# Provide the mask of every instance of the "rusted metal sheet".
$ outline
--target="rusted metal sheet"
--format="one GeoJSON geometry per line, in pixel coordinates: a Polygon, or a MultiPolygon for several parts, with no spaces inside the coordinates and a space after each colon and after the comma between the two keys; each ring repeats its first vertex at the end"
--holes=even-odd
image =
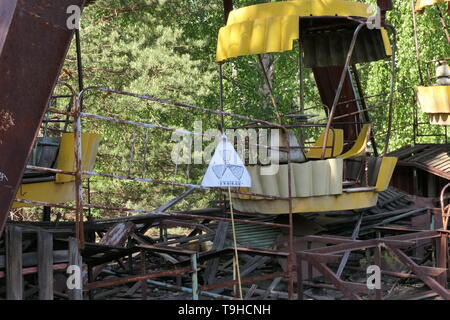
{"type": "Polygon", "coordinates": [[[390,156],[398,157],[399,161],[397,165],[402,167],[406,167],[410,166],[419,168],[438,176],[450,180],[450,144],[427,144],[423,145],[418,145],[411,147],[406,147],[390,153],[390,156]]]}
{"type": "Polygon", "coordinates": [[[0,97],[0,233],[3,230],[6,218],[22,177],[28,156],[32,148],[34,139],[37,135],[51,94],[57,80],[69,46],[73,31],[67,28],[67,20],[70,16],[67,12],[67,8],[72,5],[83,6],[84,0],[2,0],[0,6],[0,87],[2,91],[0,97]]]}
{"type": "MultiPolygon", "coordinates": [[[[340,129],[344,129],[344,136],[346,141],[355,141],[360,130],[358,110],[355,93],[348,74],[345,80],[342,88],[342,92],[335,112],[334,117],[341,117],[338,119],[333,121],[334,128],[340,129]],[[347,114],[351,114],[352,115],[344,116],[347,114]],[[344,104],[347,101],[352,101],[344,104]]],[[[334,66],[330,67],[317,67],[312,69],[322,102],[329,108],[332,106],[336,91],[338,87],[341,75],[343,70],[343,66],[334,66]]],[[[351,144],[346,146],[346,150],[350,148],[351,144]]],[[[326,111],[328,115],[329,110],[326,111]]]]}
{"type": "MultiPolygon", "coordinates": [[[[135,228],[135,224],[131,222],[124,223],[118,223],[107,232],[102,238],[99,243],[100,245],[104,245],[118,247],[124,247],[127,240],[130,234],[135,228]]],[[[104,265],[100,265],[95,267],[94,267],[92,272],[93,274],[93,279],[97,278],[96,277],[104,267],[104,265]]]]}

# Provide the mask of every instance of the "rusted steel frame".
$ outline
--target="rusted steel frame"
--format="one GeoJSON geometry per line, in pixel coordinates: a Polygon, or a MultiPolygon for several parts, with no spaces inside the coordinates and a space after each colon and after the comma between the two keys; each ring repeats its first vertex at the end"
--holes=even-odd
{"type": "Polygon", "coordinates": [[[446,172],[437,169],[421,163],[415,162],[398,161],[397,167],[398,166],[413,167],[418,168],[436,175],[446,179],[449,180],[450,178],[450,174],[446,172]]]}
{"type": "Polygon", "coordinates": [[[394,95],[395,89],[396,67],[396,62],[397,40],[397,31],[393,26],[386,23],[383,23],[386,28],[391,30],[393,37],[393,41],[391,47],[392,54],[391,67],[390,91],[389,101],[388,126],[387,134],[385,138],[384,156],[386,156],[388,152],[389,145],[391,134],[392,125],[394,108],[394,95]]]}
{"type": "MultiPolygon", "coordinates": [[[[405,279],[409,278],[413,279],[417,279],[419,278],[415,275],[411,273],[405,273],[390,271],[385,270],[381,270],[381,274],[383,274],[389,276],[400,278],[405,278],[405,279]]],[[[366,269],[364,268],[355,267],[351,266],[348,266],[347,269],[352,270],[363,272],[366,272],[366,269]]]]}
{"type": "MultiPolygon", "coordinates": [[[[232,220],[229,218],[212,216],[193,214],[184,213],[176,212],[160,212],[152,210],[136,209],[125,208],[117,207],[112,207],[97,205],[93,204],[83,203],[83,207],[88,208],[101,209],[115,211],[132,212],[144,214],[149,215],[153,215],[156,217],[166,217],[170,218],[175,217],[182,218],[201,219],[205,220],[226,221],[228,222],[232,220]]],[[[31,205],[44,206],[54,207],[71,210],[76,210],[76,206],[71,206],[59,204],[50,203],[46,202],[35,201],[20,199],[15,199],[14,201],[22,203],[31,205]]],[[[247,224],[266,226],[282,228],[289,228],[289,225],[285,224],[274,223],[250,220],[242,219],[235,219],[235,221],[240,223],[247,224]]],[[[141,219],[144,217],[140,216],[136,217],[141,219]]],[[[92,222],[100,222],[95,220],[92,222]]]]}
{"type": "Polygon", "coordinates": [[[209,109],[184,103],[175,102],[170,100],[156,98],[151,96],[133,93],[111,89],[96,86],[92,86],[84,89],[78,95],[78,100],[83,97],[86,92],[93,90],[98,90],[103,92],[133,97],[141,99],[160,103],[189,109],[194,110],[202,111],[208,113],[227,116],[239,119],[257,123],[261,123],[269,125],[273,125],[281,129],[285,128],[285,127],[276,123],[271,122],[264,120],[257,119],[246,116],[238,115],[240,114],[230,113],[213,109],[209,109]]]}
{"type": "MultiPolygon", "coordinates": [[[[362,300],[345,282],[338,278],[332,270],[323,263],[317,262],[313,256],[305,256],[297,254],[297,268],[302,268],[302,259],[306,259],[309,263],[335,286],[337,290],[343,293],[346,298],[352,300],[362,300]]],[[[297,280],[303,282],[301,278],[297,280]]],[[[301,275],[301,270],[300,273],[301,275]]]]}
{"type": "MultiPolygon", "coordinates": [[[[359,72],[356,65],[353,65],[351,69],[353,76],[354,79],[356,83],[356,87],[358,94],[358,96],[362,96],[365,94],[364,93],[361,82],[359,72]]],[[[367,104],[365,99],[361,99],[360,103],[361,111],[362,112],[364,117],[364,121],[371,122],[367,104]]],[[[375,157],[378,157],[379,155],[377,143],[374,137],[374,130],[371,130],[370,134],[370,138],[372,145],[373,153],[375,157]]]]}
{"type": "MultiPolygon", "coordinates": [[[[339,267],[336,273],[337,277],[340,278],[345,267],[347,263],[348,259],[350,255],[350,251],[346,251],[344,254],[344,256],[340,263],[339,267]]],[[[360,214],[360,217],[357,222],[354,228],[352,235],[352,240],[356,240],[358,237],[361,225],[363,218],[363,214],[360,214]]]]}
{"type": "MultiPolygon", "coordinates": [[[[360,241],[355,240],[351,242],[338,244],[332,246],[326,247],[317,248],[298,252],[297,254],[305,255],[316,254],[334,254],[343,253],[347,251],[363,250],[366,249],[371,248],[380,244],[388,244],[394,247],[406,247],[414,245],[414,241],[420,240],[416,238],[409,238],[405,237],[400,239],[395,239],[395,237],[387,237],[385,238],[375,239],[360,241]]],[[[424,238],[429,239],[438,237],[441,235],[435,235],[424,238]]]]}
{"type": "Polygon", "coordinates": [[[386,245],[386,249],[399,259],[403,263],[411,269],[428,287],[438,294],[443,298],[450,301],[450,292],[437,281],[430,276],[423,273],[419,268],[420,267],[413,260],[400,250],[396,248],[392,248],[390,245],[386,245]]]}
{"type": "Polygon", "coordinates": [[[76,99],[73,105],[73,112],[74,140],[75,169],[75,191],[76,213],[76,237],[79,243],[79,250],[84,249],[85,236],[84,235],[84,220],[83,197],[82,172],[82,143],[81,132],[82,128],[81,123],[81,99],[76,99]]]}
{"type": "MultiPolygon", "coordinates": [[[[214,136],[209,135],[202,133],[195,132],[187,130],[176,129],[168,127],[146,123],[136,121],[126,120],[116,118],[108,116],[104,116],[93,114],[80,112],[82,117],[87,117],[99,120],[131,125],[136,126],[147,128],[164,130],[171,132],[175,132],[192,135],[199,136],[207,138],[214,138],[214,136]]],[[[248,145],[262,148],[272,150],[278,150],[278,151],[287,149],[287,147],[277,146],[279,147],[274,147],[261,144],[255,144],[249,143],[248,145]]],[[[296,147],[291,148],[301,149],[306,148],[301,146],[296,147]]],[[[273,128],[280,128],[274,125],[273,128]]],[[[220,115],[223,116],[223,114],[220,115]]]]}
{"type": "MultiPolygon", "coordinates": [[[[285,258],[289,256],[289,253],[281,251],[259,249],[255,248],[248,248],[238,247],[237,249],[238,253],[252,254],[255,255],[275,257],[281,257],[285,258]]],[[[201,253],[198,258],[198,261],[206,261],[223,255],[227,253],[234,253],[234,247],[228,247],[223,249],[211,252],[201,253]]]]}
{"type": "MultiPolygon", "coordinates": [[[[219,77],[219,101],[220,109],[223,113],[224,109],[223,88],[223,74],[222,63],[219,63],[218,67],[219,77]]],[[[224,116],[222,113],[220,117],[221,119],[221,130],[223,134],[225,131],[224,116]]]]}
{"type": "Polygon", "coordinates": [[[261,54],[257,54],[259,64],[264,76],[265,82],[267,86],[269,89],[269,93],[274,109],[276,117],[280,124],[282,123],[282,122],[278,105],[276,101],[272,86],[263,62],[261,54]]]}
{"type": "Polygon", "coordinates": [[[60,174],[75,175],[75,172],[71,171],[66,171],[58,169],[48,168],[36,166],[28,165],[27,164],[26,169],[38,171],[48,172],[58,174],[58,173],[60,174]]]}
{"type": "Polygon", "coordinates": [[[137,247],[154,252],[158,252],[165,253],[190,256],[196,253],[196,251],[181,249],[180,249],[176,247],[165,246],[153,245],[144,245],[142,244],[137,247]]]}
{"type": "Polygon", "coordinates": [[[328,244],[333,244],[349,243],[360,242],[363,240],[358,240],[356,239],[354,240],[347,237],[332,236],[326,235],[322,236],[318,235],[310,235],[312,236],[307,236],[299,238],[296,239],[296,242],[312,242],[328,244]]]}
{"type": "Polygon", "coordinates": [[[0,67],[2,71],[0,77],[0,86],[5,94],[0,95],[0,119],[1,137],[0,152],[2,156],[0,160],[0,166],[3,178],[0,184],[0,234],[3,231],[7,216],[20,184],[27,161],[47,108],[49,99],[54,88],[71,40],[73,31],[66,28],[67,13],[66,8],[70,5],[76,5],[82,8],[84,0],[62,0],[58,1],[44,0],[2,0],[0,7],[0,67]]]}
{"type": "MultiPolygon", "coordinates": [[[[372,98],[384,96],[386,96],[386,93],[382,93],[380,94],[373,95],[369,96],[365,96],[358,98],[348,100],[341,102],[338,103],[337,106],[344,105],[349,103],[356,102],[369,99],[372,98]]],[[[307,108],[305,108],[305,111],[318,108],[323,108],[325,107],[329,109],[327,105],[321,104],[322,105],[318,105],[307,108]]],[[[416,88],[414,87],[402,87],[404,88],[397,89],[396,92],[400,92],[411,89],[413,90],[416,88]]],[[[322,119],[328,119],[326,118],[319,118],[322,119]]],[[[333,118],[336,119],[336,118],[337,117],[333,118]]]]}
{"type": "MultiPolygon", "coordinates": [[[[283,271],[282,273],[278,273],[266,275],[251,277],[241,279],[241,283],[243,284],[248,283],[252,283],[265,280],[272,279],[280,277],[285,277],[289,275],[283,271]]],[[[221,282],[203,286],[200,287],[200,291],[207,291],[212,289],[230,287],[235,285],[238,284],[238,280],[233,280],[229,281],[221,282]]]]}
{"type": "Polygon", "coordinates": [[[438,248],[437,252],[438,266],[439,268],[446,269],[446,271],[438,276],[437,275],[437,279],[441,284],[444,288],[447,288],[447,276],[448,271],[447,267],[449,251],[448,250],[448,235],[442,232],[439,240],[437,240],[439,245],[438,248]]]}
{"type": "MultiPolygon", "coordinates": [[[[141,182],[146,182],[159,184],[170,185],[200,189],[205,190],[211,190],[209,189],[218,190],[223,190],[219,188],[214,188],[204,187],[200,185],[187,184],[161,180],[141,178],[139,177],[132,177],[117,175],[115,174],[99,173],[87,171],[81,171],[81,174],[84,175],[102,177],[112,178],[122,180],[129,180],[141,182]]],[[[274,196],[268,195],[249,192],[244,192],[236,190],[232,190],[231,193],[238,194],[247,195],[269,199],[286,200],[290,199],[287,197],[274,196]]]]}
{"type": "MultiPolygon", "coordinates": [[[[288,250],[289,254],[287,258],[288,280],[288,294],[289,300],[294,300],[294,262],[293,260],[295,255],[294,250],[294,230],[293,217],[292,180],[291,151],[289,147],[290,143],[288,136],[288,130],[284,129],[287,138],[286,141],[287,147],[289,148],[288,153],[288,179],[289,213],[288,246],[288,250]]],[[[324,147],[325,147],[327,143],[324,143],[324,147]]],[[[333,151],[334,149],[334,142],[333,144],[333,151]]]]}
{"type": "MultiPolygon", "coordinates": [[[[356,115],[362,113],[379,108],[383,107],[391,103],[389,102],[385,102],[387,103],[384,103],[367,107],[368,108],[363,109],[343,115],[335,117],[334,116],[334,120],[336,120],[347,117],[352,115],[356,115]]],[[[402,102],[404,100],[395,100],[393,101],[394,103],[398,102],[402,102]]],[[[323,118],[319,120],[326,119],[324,118],[323,118]]],[[[371,122],[367,122],[365,123],[370,123],[371,122]]],[[[360,123],[363,124],[365,124],[364,123],[360,123]]]]}
{"type": "Polygon", "coordinates": [[[445,213],[445,211],[446,207],[444,201],[446,189],[447,190],[449,186],[450,188],[450,183],[447,183],[441,191],[440,195],[441,213],[442,217],[442,221],[443,229],[446,230],[448,229],[448,221],[450,214],[450,206],[447,206],[447,209],[445,213]]]}
{"type": "MultiPolygon", "coordinates": [[[[334,101],[330,112],[328,116],[328,120],[324,135],[324,141],[328,141],[329,132],[333,119],[337,104],[340,98],[343,86],[345,80],[348,75],[348,73],[350,62],[354,49],[356,43],[357,37],[362,28],[367,25],[362,22],[357,21],[360,22],[354,33],[347,56],[346,60],[340,80],[339,85],[336,92],[334,101]]],[[[325,160],[326,147],[325,149],[326,144],[324,144],[322,150],[321,160],[325,160]]]]}
{"type": "Polygon", "coordinates": [[[131,282],[136,282],[149,279],[164,277],[178,275],[185,274],[191,271],[191,267],[182,268],[171,270],[156,272],[142,275],[132,276],[116,279],[110,280],[100,281],[89,283],[83,288],[84,291],[88,291],[94,289],[112,286],[121,285],[131,282]]]}
{"type": "Polygon", "coordinates": [[[170,226],[178,226],[190,228],[204,231],[205,232],[212,232],[212,230],[203,224],[185,221],[177,220],[162,220],[159,224],[159,225],[170,226]]]}

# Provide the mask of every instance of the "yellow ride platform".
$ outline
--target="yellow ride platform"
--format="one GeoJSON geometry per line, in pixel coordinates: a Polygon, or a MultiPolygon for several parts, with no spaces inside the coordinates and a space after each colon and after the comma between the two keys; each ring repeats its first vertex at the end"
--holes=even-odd
{"type": "MultiPolygon", "coordinates": [[[[56,174],[54,181],[31,183],[21,185],[17,193],[16,198],[31,201],[35,201],[53,203],[65,203],[75,200],[75,177],[71,175],[56,174]]],[[[56,168],[65,171],[75,171],[74,141],[74,133],[66,133],[62,135],[61,142],[58,154],[56,168]]],[[[97,134],[86,133],[82,135],[82,167],[83,171],[92,171],[94,167],[101,136],[97,134]]],[[[32,205],[16,202],[14,202],[12,208],[28,207],[32,207],[32,205]]]]}

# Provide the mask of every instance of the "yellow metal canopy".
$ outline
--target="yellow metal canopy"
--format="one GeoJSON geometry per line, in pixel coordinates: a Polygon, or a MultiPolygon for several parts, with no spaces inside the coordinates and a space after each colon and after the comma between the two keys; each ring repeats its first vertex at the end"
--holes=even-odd
{"type": "Polygon", "coordinates": [[[419,13],[421,13],[424,11],[427,6],[431,6],[439,3],[450,2],[450,0],[418,0],[416,3],[415,7],[415,11],[419,13]]]}
{"type": "Polygon", "coordinates": [[[450,86],[442,86],[437,85],[433,86],[418,86],[417,91],[418,102],[423,112],[427,113],[430,117],[430,123],[437,125],[450,125],[450,86]]]}
{"type": "MultiPolygon", "coordinates": [[[[234,10],[230,13],[226,27],[221,28],[219,32],[216,57],[216,62],[221,62],[227,59],[240,56],[292,50],[294,40],[299,39],[299,17],[350,16],[367,18],[373,14],[369,8],[369,4],[339,0],[295,0],[293,1],[275,2],[250,6],[234,10]]],[[[386,54],[391,55],[389,40],[385,28],[381,32],[385,46],[386,54]]]]}

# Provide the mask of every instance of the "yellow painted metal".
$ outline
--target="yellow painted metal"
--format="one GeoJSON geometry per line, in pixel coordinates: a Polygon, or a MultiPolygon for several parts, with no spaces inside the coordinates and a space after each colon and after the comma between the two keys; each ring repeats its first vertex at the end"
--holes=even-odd
{"type": "MultiPolygon", "coordinates": [[[[75,171],[74,139],[74,133],[66,133],[62,135],[60,148],[57,161],[57,168],[66,171],[75,171]]],[[[97,134],[87,133],[82,135],[82,167],[83,171],[91,171],[95,163],[95,159],[97,154],[98,148],[100,142],[101,136],[97,134]]],[[[74,181],[74,176],[61,174],[56,174],[56,183],[74,181]]]]}
{"type": "MultiPolygon", "coordinates": [[[[325,158],[336,157],[342,153],[344,145],[344,131],[341,129],[330,129],[328,137],[327,147],[330,147],[334,145],[334,149],[326,148],[325,158]]],[[[322,154],[322,149],[315,148],[310,150],[307,154],[307,159],[320,159],[322,154]]],[[[316,147],[322,147],[324,143],[325,130],[323,131],[318,139],[314,145],[316,147]]]]}
{"type": "Polygon", "coordinates": [[[426,7],[434,5],[440,3],[445,3],[445,2],[449,3],[450,1],[450,0],[418,0],[416,3],[415,7],[415,11],[419,13],[423,13],[426,7]]]}
{"type": "MultiPolygon", "coordinates": [[[[74,176],[69,175],[57,174],[54,181],[34,183],[21,185],[17,193],[16,198],[25,200],[55,203],[63,203],[75,200],[75,187],[74,176]]],[[[75,171],[74,140],[74,133],[66,133],[62,135],[60,147],[57,160],[57,169],[68,171],[75,171]]],[[[82,167],[84,171],[89,171],[93,170],[101,136],[97,134],[86,133],[82,135],[82,167]]],[[[21,203],[15,202],[13,208],[27,207],[32,206],[21,203]]]]}
{"type": "Polygon", "coordinates": [[[380,167],[377,179],[376,186],[376,190],[377,192],[381,192],[387,190],[388,187],[393,173],[398,160],[398,158],[394,157],[383,157],[380,167]]]}
{"type": "MultiPolygon", "coordinates": [[[[329,195],[306,197],[296,197],[292,199],[293,213],[323,212],[330,211],[340,211],[358,209],[371,207],[376,205],[378,197],[378,193],[387,189],[396,165],[398,159],[395,157],[383,157],[379,170],[376,183],[375,190],[363,190],[356,192],[346,193],[345,191],[340,194],[334,195],[329,195]]],[[[255,198],[233,197],[232,199],[234,208],[242,212],[270,214],[285,214],[289,213],[289,202],[286,200],[271,200],[259,198],[255,198]]]]}
{"type": "Polygon", "coordinates": [[[362,129],[355,143],[350,150],[343,154],[338,156],[338,158],[346,159],[359,157],[365,153],[367,148],[367,144],[370,137],[371,128],[371,124],[367,124],[363,125],[362,129]]]}
{"type": "Polygon", "coordinates": [[[450,86],[419,86],[417,89],[417,99],[422,111],[430,115],[430,120],[431,124],[442,125],[450,125],[450,86]]]}
{"type": "MultiPolygon", "coordinates": [[[[378,198],[378,193],[374,192],[361,192],[357,193],[345,193],[338,195],[320,196],[316,197],[298,198],[292,198],[292,206],[293,213],[323,212],[330,211],[339,211],[365,208],[375,206],[378,198]]],[[[286,200],[245,200],[233,198],[233,207],[237,210],[248,213],[277,214],[289,214],[289,202],[286,200]]]]}
{"type": "MultiPolygon", "coordinates": [[[[18,191],[16,195],[16,198],[24,200],[45,202],[52,203],[63,203],[73,201],[75,200],[75,183],[74,181],[63,183],[56,183],[53,181],[48,182],[44,182],[28,184],[24,184],[20,186],[18,191]]],[[[33,206],[17,202],[14,202],[12,208],[29,207],[33,206]]]]}
{"type": "MultiPolygon", "coordinates": [[[[339,0],[296,0],[266,3],[254,5],[234,10],[230,13],[226,27],[221,28],[219,32],[216,56],[216,61],[221,62],[229,58],[248,55],[287,51],[292,50],[294,40],[299,39],[299,17],[324,16],[350,16],[367,18],[373,14],[369,8],[369,4],[339,0]]],[[[382,34],[387,56],[392,54],[390,45],[386,30],[382,28],[382,34]]]]}

